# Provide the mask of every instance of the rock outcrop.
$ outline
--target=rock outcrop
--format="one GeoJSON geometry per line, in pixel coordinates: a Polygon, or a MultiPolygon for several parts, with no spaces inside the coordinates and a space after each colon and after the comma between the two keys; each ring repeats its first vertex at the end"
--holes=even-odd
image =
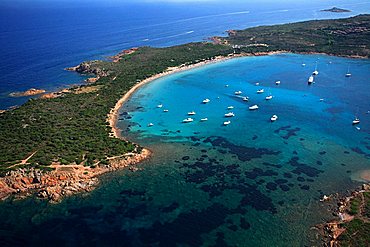
{"type": "Polygon", "coordinates": [[[15,97],[31,96],[45,93],[47,91],[43,89],[38,89],[32,88],[30,89],[29,89],[23,92],[14,92],[9,94],[10,96],[15,97]]]}
{"type": "Polygon", "coordinates": [[[144,148],[140,154],[132,153],[117,157],[110,158],[110,161],[108,165],[100,165],[98,164],[94,167],[79,165],[66,165],[54,164],[49,166],[55,170],[46,172],[33,168],[23,168],[8,172],[5,177],[0,178],[0,200],[4,200],[13,194],[17,198],[22,198],[26,196],[34,194],[43,199],[46,199],[52,202],[59,202],[63,197],[82,192],[87,192],[92,190],[99,184],[98,176],[104,173],[113,171],[127,167],[132,171],[139,169],[134,166],[150,156],[150,151],[144,148]]]}

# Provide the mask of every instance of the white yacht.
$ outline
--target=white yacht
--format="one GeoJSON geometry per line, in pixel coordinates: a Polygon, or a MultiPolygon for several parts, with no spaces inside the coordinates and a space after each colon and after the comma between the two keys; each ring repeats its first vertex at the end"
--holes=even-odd
{"type": "Polygon", "coordinates": [[[189,112],[188,111],[188,115],[193,115],[197,114],[193,111],[189,112]]]}
{"type": "Polygon", "coordinates": [[[154,125],[153,123],[149,123],[148,126],[149,127],[155,126],[154,125]]]}
{"type": "Polygon", "coordinates": [[[238,91],[234,92],[235,95],[239,95],[242,94],[242,91],[238,91]]]}
{"type": "Polygon", "coordinates": [[[275,82],[276,85],[280,85],[281,81],[279,80],[275,82]]]}
{"type": "Polygon", "coordinates": [[[313,83],[314,81],[314,77],[311,75],[308,80],[308,83],[309,85],[313,83]]]}
{"type": "Polygon", "coordinates": [[[243,97],[242,100],[247,102],[248,100],[249,102],[249,97],[243,97]]]}
{"type": "Polygon", "coordinates": [[[259,89],[261,90],[257,90],[257,93],[260,94],[264,93],[264,89],[259,89]]]}
{"type": "Polygon", "coordinates": [[[163,106],[164,105],[161,104],[157,105],[157,108],[162,108],[163,106]]]}
{"type": "Polygon", "coordinates": [[[271,94],[270,95],[265,97],[266,100],[271,100],[273,97],[271,94]]]}
{"type": "Polygon", "coordinates": [[[232,106],[229,106],[226,108],[230,110],[233,109],[235,108],[232,106]]]}
{"type": "Polygon", "coordinates": [[[207,98],[203,100],[203,101],[201,102],[205,104],[210,102],[210,99],[207,98]]]}
{"type": "Polygon", "coordinates": [[[250,110],[257,110],[259,108],[258,105],[252,105],[254,106],[250,106],[249,109],[250,110]]]}
{"type": "Polygon", "coordinates": [[[187,118],[183,120],[183,123],[187,123],[192,122],[195,120],[191,118],[187,118]]]}
{"type": "Polygon", "coordinates": [[[200,121],[202,122],[207,121],[208,121],[208,118],[202,118],[200,121]]]}
{"type": "Polygon", "coordinates": [[[230,124],[232,122],[230,121],[226,121],[222,124],[224,125],[225,125],[225,126],[230,124]]]}
{"type": "Polygon", "coordinates": [[[272,123],[273,122],[275,121],[279,118],[278,117],[277,115],[273,115],[270,119],[272,123]]]}
{"type": "Polygon", "coordinates": [[[223,116],[228,117],[233,117],[236,115],[232,112],[228,112],[230,113],[227,113],[223,116]]]}
{"type": "Polygon", "coordinates": [[[359,118],[356,117],[352,122],[353,125],[359,124],[360,122],[359,118]]]}

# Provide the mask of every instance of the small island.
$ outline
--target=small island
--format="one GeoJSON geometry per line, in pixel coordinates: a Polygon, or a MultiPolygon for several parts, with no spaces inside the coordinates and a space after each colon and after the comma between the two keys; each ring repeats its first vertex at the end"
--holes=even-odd
{"type": "Polygon", "coordinates": [[[321,10],[321,12],[329,12],[338,13],[342,13],[351,12],[350,10],[338,8],[337,7],[333,7],[333,8],[321,10]]]}
{"type": "Polygon", "coordinates": [[[43,89],[38,89],[32,88],[30,89],[29,89],[23,92],[15,92],[8,94],[12,97],[17,97],[32,96],[45,93],[47,91],[43,89]]]}

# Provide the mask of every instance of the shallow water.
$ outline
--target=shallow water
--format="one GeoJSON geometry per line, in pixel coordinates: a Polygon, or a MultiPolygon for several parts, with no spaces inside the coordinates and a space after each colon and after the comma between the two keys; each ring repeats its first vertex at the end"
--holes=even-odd
{"type": "Polygon", "coordinates": [[[315,232],[310,227],[332,217],[319,200],[322,195],[350,189],[362,184],[350,178],[354,174],[370,166],[370,134],[369,93],[370,60],[345,59],[328,56],[283,54],[271,56],[240,58],[172,75],[155,81],[139,89],[121,110],[119,123],[124,135],[154,151],[153,157],[139,165],[140,170],[136,172],[125,170],[101,176],[101,186],[92,192],[68,198],[58,205],[51,205],[33,198],[20,201],[9,201],[0,204],[0,242],[1,246],[53,244],[64,246],[85,245],[144,246],[226,246],[296,246],[307,245],[316,241],[315,232]],[[235,115],[228,126],[222,126],[227,107],[233,105],[235,115]],[[317,61],[319,73],[313,86],[307,86],[307,79],[314,69],[317,61]],[[196,112],[195,121],[187,124],[180,123],[192,109],[196,112]],[[251,98],[247,104],[233,94],[238,89],[251,98]],[[357,111],[361,120],[360,131],[350,124],[357,111]],[[257,104],[261,107],[255,112],[248,111],[248,105],[257,104]],[[280,118],[272,124],[269,120],[272,114],[277,114],[280,118]],[[270,102],[264,99],[269,92],[275,97],[270,102]],[[345,79],[348,65],[353,76],[345,79]],[[263,87],[266,93],[259,95],[255,91],[263,87]],[[205,97],[211,100],[208,104],[200,104],[205,97]],[[208,122],[198,122],[201,117],[208,117],[208,122]],[[275,80],[281,80],[281,84],[276,87],[275,80]],[[153,127],[146,127],[149,122],[154,123],[153,127]],[[163,108],[157,108],[157,104],[163,104],[163,108]]]}

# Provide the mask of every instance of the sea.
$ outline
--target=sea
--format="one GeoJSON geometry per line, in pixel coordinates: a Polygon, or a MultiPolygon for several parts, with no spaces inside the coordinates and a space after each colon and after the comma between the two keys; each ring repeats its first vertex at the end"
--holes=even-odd
{"type": "MultiPolygon", "coordinates": [[[[312,226],[332,218],[327,206],[319,201],[324,194],[343,193],[364,183],[359,174],[370,167],[370,61],[366,59],[352,59],[321,55],[300,55],[287,53],[267,56],[238,58],[171,75],[152,82],[139,89],[121,109],[118,125],[127,138],[152,150],[152,157],[138,166],[138,171],[123,170],[101,176],[100,186],[92,192],[69,197],[58,204],[52,204],[34,197],[18,200],[9,199],[0,203],[0,246],[7,246],[176,246],[308,246],[317,244],[317,233],[312,226]],[[319,72],[311,86],[306,85],[308,78],[316,68],[319,72]],[[358,116],[362,123],[352,126],[352,120],[358,116]],[[183,119],[193,117],[193,122],[183,124],[183,119]],[[278,121],[270,122],[271,115],[278,115],[278,121]],[[223,115],[232,111],[236,116],[228,118],[223,115]],[[257,104],[258,110],[250,111],[248,107],[257,104]],[[206,104],[201,103],[206,97],[211,101],[206,104]],[[270,101],[264,98],[269,95],[274,96],[270,101]],[[259,89],[264,89],[264,93],[256,94],[259,89]],[[242,97],[249,97],[249,101],[243,101],[242,97]],[[349,70],[352,76],[344,77],[349,70]],[[230,124],[226,126],[222,123],[229,120],[230,124]],[[192,110],[197,114],[187,116],[192,110]]],[[[226,3],[214,2],[186,3],[91,3],[83,2],[75,4],[19,1],[15,2],[0,2],[0,109],[6,109],[26,102],[28,97],[14,98],[8,96],[10,92],[41,88],[51,91],[83,83],[84,77],[64,69],[86,60],[105,59],[123,49],[140,46],[164,47],[196,41],[202,41],[216,35],[225,35],[225,30],[315,19],[341,18],[370,12],[370,3],[365,1],[239,2],[226,3]],[[351,13],[335,13],[318,11],[333,6],[350,9],[351,13]]]]}

